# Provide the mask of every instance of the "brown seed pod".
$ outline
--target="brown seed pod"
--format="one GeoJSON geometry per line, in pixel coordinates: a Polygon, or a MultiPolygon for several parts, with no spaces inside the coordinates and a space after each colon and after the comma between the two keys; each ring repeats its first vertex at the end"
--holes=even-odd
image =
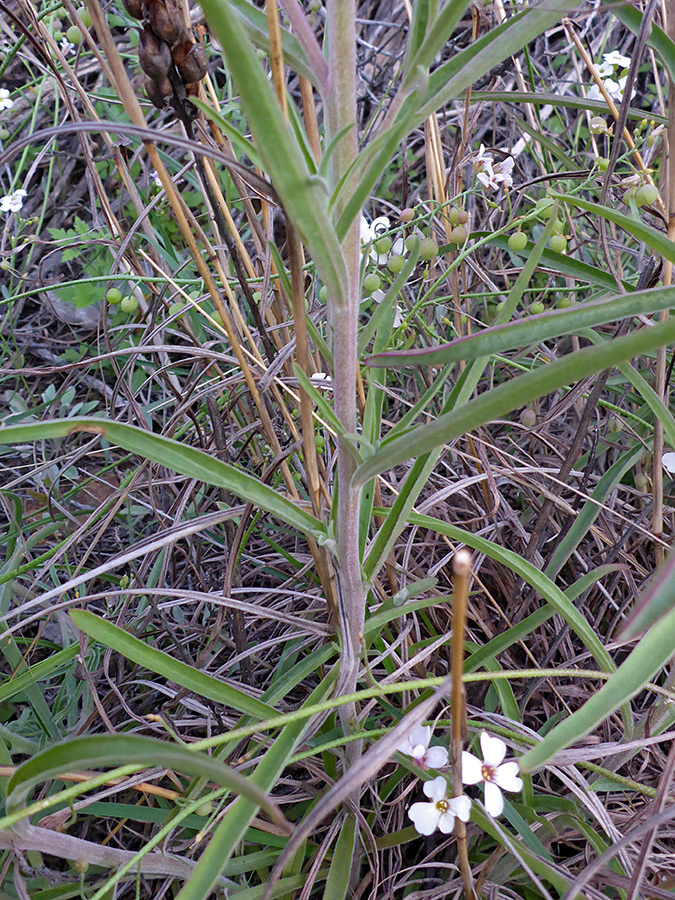
{"type": "Polygon", "coordinates": [[[159,39],[150,28],[145,27],[141,33],[138,52],[140,65],[144,72],[151,78],[161,80],[166,76],[171,65],[171,52],[168,45],[159,39]]]}
{"type": "Polygon", "coordinates": [[[181,10],[172,0],[147,0],[146,16],[149,24],[155,35],[171,46],[181,39],[185,39],[186,33],[181,10]]]}
{"type": "Polygon", "coordinates": [[[128,13],[135,18],[142,19],[144,14],[144,4],[143,0],[122,0],[124,6],[128,13]]]}
{"type": "Polygon", "coordinates": [[[172,95],[173,89],[170,80],[166,77],[161,78],[156,80],[146,76],[144,83],[146,94],[155,107],[161,109],[165,109],[168,98],[172,95]]]}
{"type": "Polygon", "coordinates": [[[199,43],[195,43],[190,48],[188,52],[180,62],[176,62],[175,57],[176,66],[183,81],[187,84],[197,83],[203,79],[207,72],[207,60],[206,55],[202,47],[199,43]]]}

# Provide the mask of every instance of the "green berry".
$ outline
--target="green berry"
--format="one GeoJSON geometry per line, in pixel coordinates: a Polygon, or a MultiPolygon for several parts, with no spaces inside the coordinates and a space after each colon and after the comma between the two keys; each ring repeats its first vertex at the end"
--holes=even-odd
{"type": "Polygon", "coordinates": [[[563,296],[558,299],[557,304],[557,308],[561,309],[565,309],[571,307],[571,302],[570,298],[566,296],[563,296]]]}
{"type": "Polygon", "coordinates": [[[197,815],[205,817],[209,816],[213,810],[213,805],[210,801],[206,801],[199,806],[195,811],[197,815]]]}
{"type": "Polygon", "coordinates": [[[449,220],[453,226],[459,224],[459,212],[460,212],[458,208],[453,206],[449,209],[448,216],[449,220]]]}
{"type": "Polygon", "coordinates": [[[52,18],[48,23],[50,28],[53,33],[58,33],[62,32],[63,25],[59,18],[52,18]]]}
{"type": "Polygon", "coordinates": [[[459,208],[457,215],[458,223],[461,225],[467,224],[469,220],[469,215],[467,211],[459,208]]]}
{"type": "Polygon", "coordinates": [[[553,202],[549,197],[544,197],[537,201],[535,208],[535,210],[539,218],[546,220],[550,219],[553,212],[553,202]]]}
{"type": "Polygon", "coordinates": [[[408,236],[405,241],[405,245],[406,249],[410,252],[414,249],[419,239],[418,235],[413,234],[408,236]]]}
{"type": "Polygon", "coordinates": [[[122,292],[118,288],[114,287],[108,290],[106,294],[106,298],[108,302],[113,305],[119,304],[122,299],[122,292]]]}
{"type": "Polygon", "coordinates": [[[530,306],[529,310],[532,315],[538,315],[544,312],[545,308],[543,303],[540,301],[534,301],[530,306]]]}
{"type": "Polygon", "coordinates": [[[549,240],[549,247],[553,252],[561,253],[565,251],[567,244],[567,239],[564,235],[560,234],[553,234],[549,240]]]}
{"type": "Polygon", "coordinates": [[[320,288],[319,293],[319,298],[324,304],[327,300],[327,288],[325,285],[320,288]]]}
{"type": "Polygon", "coordinates": [[[532,408],[527,407],[522,410],[520,417],[520,421],[523,426],[527,428],[532,428],[536,423],[536,414],[532,408]]]}
{"type": "Polygon", "coordinates": [[[73,25],[68,28],[66,32],[66,37],[69,42],[76,45],[82,42],[83,36],[82,32],[78,26],[73,25]]]}
{"type": "Polygon", "coordinates": [[[438,254],[439,248],[437,242],[432,238],[423,239],[420,246],[420,255],[423,260],[433,260],[438,254]]]}
{"type": "Polygon", "coordinates": [[[375,243],[375,247],[379,254],[385,254],[389,253],[393,244],[393,240],[389,235],[385,235],[377,240],[375,243]]]}
{"type": "Polygon", "coordinates": [[[459,245],[464,243],[468,237],[468,230],[465,225],[458,225],[452,229],[449,238],[452,243],[459,245]]]}
{"type": "Polygon", "coordinates": [[[515,252],[523,251],[527,244],[527,237],[525,233],[521,231],[517,231],[510,236],[508,240],[508,245],[511,250],[515,252]]]}
{"type": "Polygon", "coordinates": [[[92,25],[92,20],[91,15],[89,11],[86,7],[82,6],[77,11],[78,14],[83,24],[86,28],[90,28],[92,25]]]}
{"type": "Polygon", "coordinates": [[[402,256],[398,255],[394,255],[389,258],[387,262],[387,266],[389,270],[393,274],[397,274],[403,269],[404,265],[404,260],[402,256]]]}
{"type": "Polygon", "coordinates": [[[129,314],[135,312],[138,307],[138,301],[136,297],[132,295],[128,295],[130,296],[123,297],[120,302],[120,307],[122,311],[129,314]]]}
{"type": "Polygon", "coordinates": [[[325,448],[325,437],[318,433],[315,437],[315,447],[318,452],[322,452],[325,448]]]}
{"type": "Polygon", "coordinates": [[[83,875],[88,871],[89,867],[89,863],[86,859],[82,858],[74,861],[73,865],[75,869],[79,874],[83,875]]]}
{"type": "Polygon", "coordinates": [[[9,137],[9,133],[8,129],[3,126],[0,126],[0,140],[3,141],[7,140],[9,137]]]}
{"type": "Polygon", "coordinates": [[[59,18],[65,18],[69,15],[68,14],[67,10],[63,7],[61,7],[55,11],[54,15],[59,18]]]}
{"type": "Polygon", "coordinates": [[[635,197],[636,206],[642,206],[651,205],[656,202],[659,195],[658,188],[652,184],[644,184],[636,190],[635,197]]]}
{"type": "Polygon", "coordinates": [[[551,229],[553,234],[563,234],[565,225],[562,220],[556,218],[552,223],[551,229]]]}
{"type": "Polygon", "coordinates": [[[415,217],[415,213],[414,209],[408,207],[401,211],[400,217],[401,221],[406,224],[412,221],[415,217]]]}
{"type": "Polygon", "coordinates": [[[609,159],[605,157],[596,157],[595,164],[600,172],[606,172],[609,167],[609,159]]]}
{"type": "Polygon", "coordinates": [[[623,422],[620,417],[615,416],[611,416],[608,423],[608,429],[611,434],[617,434],[621,432],[623,428],[623,422]]]}
{"type": "Polygon", "coordinates": [[[624,202],[628,205],[631,200],[635,199],[636,195],[636,187],[630,187],[625,191],[624,196],[624,202]]]}
{"type": "Polygon", "coordinates": [[[375,273],[369,273],[364,277],[363,286],[365,293],[372,294],[380,288],[381,280],[379,276],[375,273]]]}

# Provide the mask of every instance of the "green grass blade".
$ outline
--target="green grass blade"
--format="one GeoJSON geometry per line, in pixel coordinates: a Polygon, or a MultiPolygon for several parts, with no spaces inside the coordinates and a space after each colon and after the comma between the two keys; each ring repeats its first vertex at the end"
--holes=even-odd
{"type": "Polygon", "coordinates": [[[133,662],[167,678],[190,691],[243,713],[262,719],[278,714],[274,708],[194,668],[162,651],[152,647],[115,625],[86,610],[71,610],[69,614],[76,626],[95,640],[114,650],[133,662]]]}
{"type": "Polygon", "coordinates": [[[335,848],[322,900],[344,900],[350,895],[349,886],[351,871],[351,863],[356,845],[356,819],[352,814],[346,814],[335,848]]]}
{"type": "Polygon", "coordinates": [[[251,802],[266,809],[283,828],[287,827],[285,819],[274,802],[268,798],[264,789],[222,762],[204,753],[178,745],[143,736],[107,734],[73,738],[59,743],[37,754],[19,767],[9,780],[7,809],[10,814],[22,808],[32,788],[67,772],[82,769],[135,764],[141,769],[151,766],[161,766],[201,777],[227,788],[251,802]]]}
{"type": "Polygon", "coordinates": [[[666,560],[657,571],[635,604],[634,608],[624,622],[618,636],[618,640],[627,641],[631,640],[642,634],[655,623],[675,607],[675,549],[671,549],[666,560]]]}
{"type": "Polygon", "coordinates": [[[181,474],[194,478],[204,483],[220,487],[272,514],[303,532],[318,537],[324,533],[323,527],[317,519],[250,475],[193,447],[134,426],[93,417],[74,417],[69,419],[55,420],[0,428],[0,445],[68,437],[79,432],[94,433],[127,450],[181,474]]]}
{"type": "MultiPolygon", "coordinates": [[[[492,102],[503,102],[517,104],[529,104],[541,106],[550,105],[556,108],[571,108],[581,110],[587,110],[598,115],[607,115],[607,106],[604,101],[594,101],[571,95],[562,95],[543,92],[495,91],[471,91],[471,103],[492,102]]],[[[628,112],[629,118],[640,121],[644,118],[646,112],[637,108],[631,108],[628,112]]],[[[650,113],[650,117],[660,124],[667,121],[664,117],[650,113]]]]}
{"type": "Polygon", "coordinates": [[[355,484],[362,485],[375,475],[385,472],[409,459],[428,452],[509,413],[538,398],[595,373],[609,368],[624,360],[641,355],[675,340],[675,319],[653,327],[641,329],[634,333],[599,346],[589,347],[501,384],[458,409],[445,414],[434,421],[415,428],[408,433],[382,446],[359,466],[354,475],[355,484]]]}
{"type": "Polygon", "coordinates": [[[47,658],[31,666],[19,675],[6,677],[0,685],[0,703],[3,703],[32,686],[36,686],[39,681],[48,679],[75,658],[80,650],[79,644],[75,643],[64,649],[52,654],[47,658]]]}
{"type": "MultiPolygon", "coordinates": [[[[521,770],[531,772],[544,766],[559,752],[592,731],[617,709],[637,694],[669,660],[675,652],[675,611],[672,607],[664,619],[647,633],[630,655],[603,686],[579,709],[552,729],[540,742],[520,759],[521,770]]],[[[675,579],[670,578],[671,605],[675,586],[675,579]]]]}

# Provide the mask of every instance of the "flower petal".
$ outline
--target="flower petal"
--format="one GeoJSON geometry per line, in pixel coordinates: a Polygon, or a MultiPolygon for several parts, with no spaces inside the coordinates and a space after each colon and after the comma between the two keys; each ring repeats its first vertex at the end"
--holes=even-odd
{"type": "Polygon", "coordinates": [[[449,810],[440,815],[438,826],[441,832],[448,835],[454,831],[455,815],[449,810]]]}
{"type": "Polygon", "coordinates": [[[514,761],[509,761],[497,767],[494,777],[494,783],[502,789],[511,792],[517,792],[523,789],[523,782],[519,775],[519,767],[518,763],[514,761]]]}
{"type": "Polygon", "coordinates": [[[458,797],[452,798],[448,801],[449,807],[457,818],[464,822],[468,822],[470,818],[471,802],[470,798],[465,795],[461,795],[458,797]]]}
{"type": "Polygon", "coordinates": [[[443,776],[437,776],[435,779],[424,782],[423,789],[425,795],[435,802],[442,800],[447,797],[447,782],[443,776]]]}
{"type": "Polygon", "coordinates": [[[371,225],[371,232],[373,237],[376,238],[390,230],[390,221],[388,217],[384,216],[381,216],[374,219],[371,225]]]}
{"type": "Polygon", "coordinates": [[[486,764],[493,767],[499,766],[506,754],[507,749],[506,745],[501,739],[492,736],[483,731],[480,736],[481,749],[483,754],[483,758],[486,764]]]}
{"type": "Polygon", "coordinates": [[[413,730],[409,737],[410,742],[413,747],[422,744],[426,749],[429,745],[432,732],[431,726],[419,726],[413,730]]]}
{"type": "Polygon", "coordinates": [[[500,789],[495,783],[487,782],[485,785],[485,807],[488,813],[494,818],[498,817],[502,813],[504,805],[503,796],[500,789]]]}
{"type": "Polygon", "coordinates": [[[483,780],[482,769],[482,761],[468,751],[462,751],[462,782],[467,785],[477,784],[483,780]]]}
{"type": "Polygon", "coordinates": [[[435,803],[416,802],[408,809],[408,815],[418,833],[424,835],[431,835],[437,828],[441,814],[438,810],[435,803]]]}
{"type": "Polygon", "coordinates": [[[437,769],[446,766],[448,763],[448,751],[446,748],[438,746],[428,748],[426,755],[425,764],[431,768],[437,769]]]}
{"type": "Polygon", "coordinates": [[[426,758],[427,751],[426,747],[422,744],[418,744],[412,748],[412,752],[411,754],[412,758],[419,762],[422,761],[426,762],[425,756],[426,758]]]}

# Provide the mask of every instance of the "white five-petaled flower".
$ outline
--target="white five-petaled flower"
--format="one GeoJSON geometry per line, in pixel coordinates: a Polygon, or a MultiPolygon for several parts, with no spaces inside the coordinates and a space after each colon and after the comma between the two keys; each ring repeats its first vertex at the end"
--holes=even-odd
{"type": "Polygon", "coordinates": [[[519,792],[524,785],[519,775],[519,764],[515,761],[503,762],[507,748],[505,742],[484,732],[480,736],[481,749],[483,754],[483,760],[464,750],[462,754],[462,780],[465,785],[484,783],[485,807],[490,816],[497,817],[502,813],[504,804],[502,791],[519,792]]]}
{"type": "Polygon", "coordinates": [[[379,216],[371,223],[362,215],[360,221],[360,237],[362,248],[370,244],[369,256],[371,260],[379,265],[385,265],[390,255],[399,255],[404,256],[408,253],[403,238],[398,236],[387,253],[380,253],[374,245],[377,240],[389,232],[391,226],[388,216],[379,216]]]}
{"type": "Polygon", "coordinates": [[[623,69],[629,68],[631,64],[631,58],[624,55],[616,50],[603,54],[603,62],[597,69],[602,76],[612,74],[609,70],[614,68],[623,69]]]}
{"type": "Polygon", "coordinates": [[[27,191],[23,189],[18,189],[11,194],[0,197],[0,212],[16,212],[20,211],[23,205],[23,198],[27,195],[27,191]]]}
{"type": "Polygon", "coordinates": [[[411,732],[402,744],[398,748],[399,752],[411,757],[423,769],[433,768],[438,769],[448,764],[448,750],[443,747],[429,747],[432,734],[432,726],[419,726],[411,732]]]}
{"type": "MultiPolygon", "coordinates": [[[[597,66],[598,73],[603,80],[603,85],[606,91],[612,99],[621,103],[627,78],[625,74],[620,77],[616,77],[616,72],[625,70],[631,65],[631,59],[617,51],[613,51],[603,54],[603,62],[597,66]]],[[[589,100],[600,100],[604,99],[597,84],[593,84],[586,95],[589,100]]]]}
{"type": "Polygon", "coordinates": [[[15,102],[11,99],[9,90],[4,88],[0,88],[0,110],[11,109],[15,102]]]}
{"type": "Polygon", "coordinates": [[[663,454],[661,461],[663,467],[670,476],[675,475],[675,452],[670,451],[663,454]]]}
{"type": "Polygon", "coordinates": [[[444,835],[453,832],[455,818],[468,823],[470,816],[471,801],[467,796],[449,797],[447,782],[441,775],[433,780],[425,782],[423,789],[426,796],[430,798],[430,802],[418,802],[413,804],[408,811],[408,815],[413,822],[415,829],[422,835],[430,835],[438,828],[444,835]]]}
{"type": "Polygon", "coordinates": [[[64,56],[68,56],[75,49],[75,45],[69,41],[65,36],[61,41],[59,45],[61,51],[64,56]]]}
{"type": "Polygon", "coordinates": [[[500,186],[511,187],[513,183],[512,172],[515,162],[512,156],[508,156],[504,159],[496,163],[491,155],[486,153],[484,145],[482,143],[473,162],[473,166],[476,177],[483,187],[498,190],[500,186]]]}

